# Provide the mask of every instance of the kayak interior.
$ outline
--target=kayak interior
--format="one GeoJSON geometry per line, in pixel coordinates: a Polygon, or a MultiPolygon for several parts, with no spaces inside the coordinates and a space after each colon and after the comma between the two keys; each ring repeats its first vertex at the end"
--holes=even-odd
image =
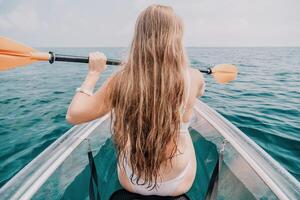
{"type": "MultiPolygon", "coordinates": [[[[194,143],[195,148],[202,148],[197,162],[197,171],[202,169],[203,173],[194,183],[196,189],[187,193],[191,199],[198,199],[203,197],[207,189],[207,182],[200,180],[209,179],[212,175],[212,169],[216,162],[218,155],[222,155],[217,195],[218,199],[239,199],[249,197],[246,199],[259,199],[263,198],[272,199],[300,199],[300,189],[299,182],[292,176],[260,147],[237,128],[214,110],[199,100],[197,100],[191,122],[190,130],[194,143]],[[204,147],[208,148],[205,153],[204,147]]],[[[0,189],[0,196],[4,199],[60,199],[74,195],[74,198],[79,198],[82,189],[82,198],[88,198],[88,162],[87,153],[89,149],[92,150],[97,166],[100,170],[100,178],[104,184],[100,185],[100,193],[104,200],[112,194],[108,190],[115,190],[121,187],[118,182],[115,171],[116,163],[114,156],[114,150],[110,135],[110,118],[109,114],[99,119],[88,123],[75,126],[58,139],[27,165],[0,189]],[[109,182],[110,186],[106,186],[109,182]]]]}

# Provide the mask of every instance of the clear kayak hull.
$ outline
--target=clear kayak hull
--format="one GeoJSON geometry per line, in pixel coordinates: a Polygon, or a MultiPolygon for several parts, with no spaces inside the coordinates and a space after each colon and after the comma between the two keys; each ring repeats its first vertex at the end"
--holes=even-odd
{"type": "MultiPolygon", "coordinates": [[[[191,122],[190,131],[193,141],[197,158],[197,172],[195,181],[191,189],[187,194],[191,199],[204,199],[213,170],[219,156],[220,149],[222,153],[222,166],[219,173],[219,178],[217,199],[300,199],[300,183],[262,149],[237,128],[212,109],[202,102],[197,100],[191,122]]],[[[87,151],[92,150],[97,168],[100,185],[99,189],[102,199],[108,199],[113,192],[121,188],[117,178],[115,152],[110,133],[110,116],[107,115],[99,119],[82,125],[75,126],[58,139],[37,157],[33,160],[0,189],[1,199],[88,199],[89,169],[87,151]]]]}

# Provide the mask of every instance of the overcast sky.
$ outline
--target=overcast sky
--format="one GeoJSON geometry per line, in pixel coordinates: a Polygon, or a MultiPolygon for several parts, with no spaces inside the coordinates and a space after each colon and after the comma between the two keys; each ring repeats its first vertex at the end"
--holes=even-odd
{"type": "Polygon", "coordinates": [[[185,46],[300,46],[300,0],[179,0],[152,1],[136,0],[24,0],[0,0],[0,35],[8,37],[36,47],[51,46],[126,46],[130,43],[133,33],[133,28],[137,17],[140,12],[149,5],[154,3],[158,3],[166,5],[171,5],[182,18],[185,25],[185,46]]]}

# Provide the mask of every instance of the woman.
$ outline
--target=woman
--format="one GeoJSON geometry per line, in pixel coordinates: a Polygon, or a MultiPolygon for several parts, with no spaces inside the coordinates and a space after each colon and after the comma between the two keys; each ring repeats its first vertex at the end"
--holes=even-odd
{"type": "Polygon", "coordinates": [[[196,162],[193,144],[188,131],[189,122],[196,97],[201,96],[204,90],[204,81],[201,73],[197,70],[189,67],[187,57],[182,43],[183,31],[183,23],[170,7],[158,5],[152,5],[143,11],[137,19],[133,40],[127,61],[122,65],[120,70],[110,77],[94,95],[92,92],[101,73],[106,67],[106,58],[104,54],[95,52],[90,54],[89,72],[85,80],[75,95],[68,109],[67,120],[71,123],[76,124],[89,121],[100,117],[112,111],[112,133],[117,152],[119,181],[123,187],[129,191],[145,195],[177,196],[188,191],[193,183],[196,171],[196,162]]]}

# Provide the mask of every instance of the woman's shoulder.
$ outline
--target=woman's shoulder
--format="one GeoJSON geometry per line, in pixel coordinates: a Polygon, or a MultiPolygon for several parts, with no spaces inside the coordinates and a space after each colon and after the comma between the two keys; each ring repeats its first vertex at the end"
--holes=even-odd
{"type": "Polygon", "coordinates": [[[203,74],[197,69],[195,68],[189,67],[188,70],[189,70],[189,74],[191,78],[191,80],[190,80],[197,94],[197,96],[202,96],[204,93],[205,87],[205,83],[203,74]]]}

